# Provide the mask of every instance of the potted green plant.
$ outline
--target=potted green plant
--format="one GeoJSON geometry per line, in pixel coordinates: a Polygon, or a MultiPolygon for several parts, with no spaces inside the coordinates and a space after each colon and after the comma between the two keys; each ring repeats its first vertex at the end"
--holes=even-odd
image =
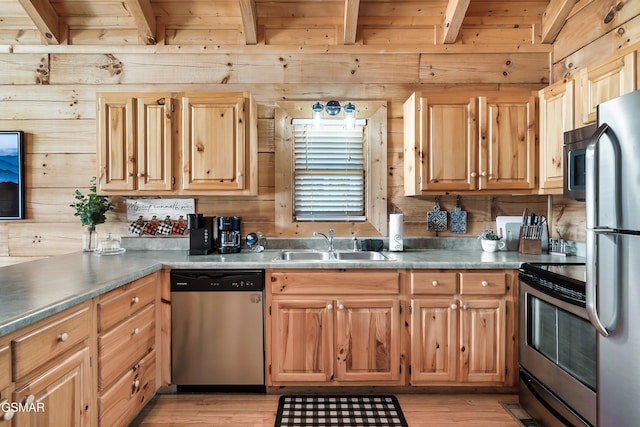
{"type": "Polygon", "coordinates": [[[80,217],[81,223],[84,227],[83,242],[83,251],[94,251],[97,246],[97,238],[96,225],[106,222],[106,213],[114,209],[114,205],[110,202],[108,196],[98,195],[96,185],[96,177],[93,177],[90,182],[91,184],[88,194],[84,195],[80,191],[76,189],[74,194],[75,202],[69,205],[75,209],[74,215],[80,217]]]}
{"type": "Polygon", "coordinates": [[[492,230],[491,227],[487,227],[478,237],[481,242],[482,249],[487,252],[494,252],[505,247],[507,243],[501,241],[501,237],[492,230]]]}

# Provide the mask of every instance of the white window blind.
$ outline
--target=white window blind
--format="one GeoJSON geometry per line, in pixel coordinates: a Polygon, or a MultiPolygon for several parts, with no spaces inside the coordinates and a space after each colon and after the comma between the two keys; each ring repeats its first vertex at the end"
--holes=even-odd
{"type": "Polygon", "coordinates": [[[296,221],[365,221],[365,189],[364,126],[357,126],[352,129],[346,129],[341,122],[337,125],[324,124],[318,128],[307,124],[297,126],[294,121],[294,155],[295,159],[294,178],[294,207],[296,221]]]}

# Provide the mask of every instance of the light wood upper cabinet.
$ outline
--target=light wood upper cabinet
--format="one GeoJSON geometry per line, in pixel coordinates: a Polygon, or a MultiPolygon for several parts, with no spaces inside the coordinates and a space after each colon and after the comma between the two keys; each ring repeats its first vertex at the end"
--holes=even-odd
{"type": "Polygon", "coordinates": [[[581,127],[596,122],[597,105],[601,103],[633,91],[637,89],[637,52],[633,51],[623,56],[616,56],[612,58],[585,68],[578,73],[577,97],[579,101],[576,106],[576,127],[581,127]]]}
{"type": "Polygon", "coordinates": [[[404,121],[405,143],[404,153],[405,163],[405,195],[418,195],[425,191],[452,190],[473,190],[477,188],[477,156],[478,144],[477,121],[477,98],[466,94],[425,94],[415,93],[404,103],[404,121]]]}
{"type": "Polygon", "coordinates": [[[98,165],[99,189],[103,191],[121,193],[140,191],[168,191],[172,189],[173,178],[172,145],[173,101],[170,94],[162,93],[153,94],[106,93],[98,95],[97,133],[98,137],[98,165]]]}
{"type": "Polygon", "coordinates": [[[336,270],[322,271],[275,271],[268,274],[269,285],[267,295],[271,315],[267,317],[267,363],[270,367],[267,379],[269,385],[298,384],[304,383],[318,385],[360,384],[401,385],[400,335],[401,327],[399,288],[399,275],[397,271],[336,270]]]}
{"type": "Polygon", "coordinates": [[[564,132],[574,129],[574,80],[560,82],[539,91],[540,139],[539,173],[540,177],[539,188],[541,194],[563,194],[563,156],[564,132]]]}
{"type": "Polygon", "coordinates": [[[508,190],[533,189],[536,185],[536,99],[532,93],[519,94],[501,93],[496,95],[479,97],[480,150],[479,155],[479,190],[508,190]]]}
{"type": "Polygon", "coordinates": [[[217,195],[257,195],[257,108],[254,100],[248,93],[98,93],[97,131],[98,139],[98,190],[102,193],[124,195],[194,195],[198,194],[217,195]],[[176,183],[176,176],[181,179],[176,183]]]}
{"type": "Polygon", "coordinates": [[[464,93],[429,94],[415,93],[404,103],[404,149],[405,195],[416,195],[441,192],[497,191],[502,192],[513,190],[533,189],[536,184],[536,100],[531,92],[496,92],[490,94],[464,93]]]}
{"type": "Polygon", "coordinates": [[[181,101],[181,110],[182,118],[181,135],[183,163],[182,172],[182,188],[187,191],[196,191],[200,194],[222,193],[229,192],[243,194],[257,194],[257,111],[254,99],[243,94],[183,94],[181,101]]]}

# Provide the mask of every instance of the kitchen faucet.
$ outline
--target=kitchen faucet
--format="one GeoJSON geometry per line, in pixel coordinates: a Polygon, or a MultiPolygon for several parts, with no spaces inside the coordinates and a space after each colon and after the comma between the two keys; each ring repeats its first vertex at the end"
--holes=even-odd
{"type": "Polygon", "coordinates": [[[325,238],[327,240],[329,247],[329,252],[334,252],[334,240],[333,242],[334,236],[334,231],[333,229],[329,229],[328,236],[323,233],[319,232],[313,232],[313,236],[316,237],[320,236],[325,238]]]}

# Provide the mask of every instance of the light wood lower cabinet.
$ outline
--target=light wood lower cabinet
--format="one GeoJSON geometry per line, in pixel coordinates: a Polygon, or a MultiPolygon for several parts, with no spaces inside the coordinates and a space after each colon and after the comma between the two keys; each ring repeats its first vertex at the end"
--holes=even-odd
{"type": "Polygon", "coordinates": [[[267,302],[268,306],[267,329],[267,385],[299,384],[304,385],[329,385],[350,384],[401,385],[400,339],[401,323],[399,273],[393,270],[382,271],[362,270],[345,271],[341,270],[289,270],[267,272],[267,302]]]}
{"type": "Polygon", "coordinates": [[[477,385],[514,386],[516,382],[516,367],[517,363],[516,346],[516,273],[505,270],[464,271],[416,270],[408,273],[409,295],[411,305],[409,318],[411,343],[410,385],[477,385]]]}
{"type": "Polygon", "coordinates": [[[21,410],[16,411],[11,422],[14,427],[33,426],[87,426],[92,425],[94,407],[93,402],[93,385],[90,362],[90,351],[91,305],[87,302],[29,326],[11,335],[11,361],[14,390],[11,394],[10,403],[23,405],[21,410]]]}
{"type": "Polygon", "coordinates": [[[98,375],[98,422],[101,427],[127,426],[157,390],[156,373],[156,321],[160,284],[160,273],[153,273],[110,292],[98,298],[96,304],[98,331],[97,343],[98,375]]]}

